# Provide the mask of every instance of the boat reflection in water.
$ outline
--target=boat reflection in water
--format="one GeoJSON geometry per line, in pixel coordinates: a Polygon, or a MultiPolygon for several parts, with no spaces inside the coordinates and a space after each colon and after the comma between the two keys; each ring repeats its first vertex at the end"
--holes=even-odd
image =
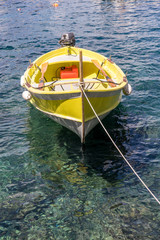
{"type": "MultiPolygon", "coordinates": [[[[52,182],[63,184],[64,179],[72,184],[82,181],[85,181],[87,175],[88,181],[94,181],[90,177],[93,175],[99,179],[99,175],[110,182],[115,181],[120,178],[118,176],[120,170],[122,175],[121,177],[123,180],[123,161],[103,131],[100,125],[95,128],[89,135],[85,150],[79,146],[79,138],[70,131],[56,123],[54,123],[49,119],[37,112],[31,106],[30,111],[30,117],[27,126],[28,130],[27,137],[29,142],[31,159],[37,170],[41,177],[52,182]]],[[[119,119],[117,114],[119,110],[119,108],[105,120],[104,125],[110,125],[111,131],[115,136],[119,146],[123,151],[124,155],[126,152],[125,148],[122,144],[126,141],[126,137],[124,127],[124,122],[120,119],[119,119]]]]}

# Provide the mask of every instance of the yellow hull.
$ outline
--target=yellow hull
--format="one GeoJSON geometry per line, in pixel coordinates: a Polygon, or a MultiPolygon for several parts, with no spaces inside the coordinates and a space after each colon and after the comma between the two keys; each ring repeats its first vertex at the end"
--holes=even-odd
{"type": "MultiPolygon", "coordinates": [[[[82,113],[82,107],[81,94],[79,91],[79,98],[78,96],[76,97],[70,98],[70,94],[68,94],[68,98],[61,100],[49,100],[39,99],[36,95],[36,98],[33,93],[33,95],[32,99],[30,101],[36,108],[44,113],[57,122],[73,131],[81,137],[82,113]],[[74,125],[75,127],[72,126],[74,125]]],[[[118,105],[121,99],[121,93],[119,90],[118,93],[113,96],[99,97],[89,97],[89,99],[92,105],[97,113],[102,119],[113,109],[118,105]]],[[[85,98],[84,103],[84,108],[85,130],[85,137],[90,131],[98,122],[92,110],[88,104],[87,100],[85,98]]]]}
{"type": "Polygon", "coordinates": [[[79,83],[79,78],[72,78],[64,79],[60,78],[60,71],[73,65],[79,69],[79,51],[82,51],[83,55],[83,72],[84,90],[90,101],[98,116],[102,119],[121,102],[122,92],[127,83],[125,75],[119,67],[104,56],[88,50],[71,47],[64,47],[57,50],[55,50],[44,55],[39,58],[28,68],[23,77],[24,83],[22,84],[30,94],[29,101],[39,110],[43,112],[62,125],[68,128],[77,134],[78,134],[82,140],[82,126],[83,124],[85,137],[89,132],[98,122],[93,112],[86,99],[84,97],[84,103],[82,100],[82,94],[79,83]],[[114,87],[110,85],[110,84],[92,62],[92,59],[95,59],[102,65],[105,72],[115,83],[114,87]],[[43,88],[39,84],[42,73],[43,64],[47,62],[47,70],[45,70],[43,88]]]}

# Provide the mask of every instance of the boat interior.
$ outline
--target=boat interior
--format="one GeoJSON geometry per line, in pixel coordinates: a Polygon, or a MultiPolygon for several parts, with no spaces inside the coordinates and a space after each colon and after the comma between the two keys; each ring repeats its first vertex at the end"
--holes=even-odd
{"type": "MultiPolygon", "coordinates": [[[[62,56],[55,57],[48,60],[48,65],[46,70],[44,74],[44,91],[70,91],[79,90],[79,81],[80,77],[79,68],[79,56],[66,55],[62,55],[62,56]]],[[[93,64],[90,58],[84,56],[83,61],[83,77],[84,85],[85,89],[96,90],[96,89],[101,90],[103,90],[110,87],[106,80],[106,79],[99,69],[93,64]]],[[[33,64],[32,74],[30,76],[30,80],[31,84],[35,84],[33,83],[39,84],[42,76],[42,71],[41,73],[42,65],[40,69],[36,64],[33,64]]],[[[110,77],[109,73],[106,74],[110,77]]]]}

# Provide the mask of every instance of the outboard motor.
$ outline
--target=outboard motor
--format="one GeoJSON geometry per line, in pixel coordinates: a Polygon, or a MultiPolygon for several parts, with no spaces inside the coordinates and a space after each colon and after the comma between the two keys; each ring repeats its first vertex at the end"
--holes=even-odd
{"type": "Polygon", "coordinates": [[[69,33],[62,35],[62,36],[59,42],[59,43],[62,47],[67,46],[73,46],[74,48],[75,44],[75,37],[73,33],[69,33]]]}

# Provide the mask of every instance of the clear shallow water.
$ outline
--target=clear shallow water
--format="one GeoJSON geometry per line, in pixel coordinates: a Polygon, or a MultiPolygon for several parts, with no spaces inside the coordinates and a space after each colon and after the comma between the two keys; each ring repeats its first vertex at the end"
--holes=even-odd
{"type": "Polygon", "coordinates": [[[52,7],[53,1],[42,0],[32,1],[2,1],[0,5],[0,74],[1,78],[0,101],[0,210],[0,239],[46,239],[89,240],[93,239],[110,240],[127,239],[158,240],[160,235],[160,213],[158,205],[144,188],[121,158],[101,128],[97,126],[87,137],[85,151],[82,151],[79,138],[73,133],[52,121],[24,101],[21,96],[22,90],[19,84],[19,80],[29,63],[29,59],[33,60],[42,54],[58,47],[58,40],[62,34],[71,31],[75,33],[78,46],[94,50],[108,57],[112,54],[112,59],[121,67],[124,72],[128,72],[128,79],[134,90],[130,97],[123,97],[122,103],[104,121],[105,126],[120,148],[132,165],[154,193],[160,200],[160,177],[159,173],[160,165],[160,115],[159,111],[160,97],[160,78],[159,74],[160,44],[160,4],[158,0],[139,1],[112,1],[92,0],[60,1],[58,9],[52,7]]]}

